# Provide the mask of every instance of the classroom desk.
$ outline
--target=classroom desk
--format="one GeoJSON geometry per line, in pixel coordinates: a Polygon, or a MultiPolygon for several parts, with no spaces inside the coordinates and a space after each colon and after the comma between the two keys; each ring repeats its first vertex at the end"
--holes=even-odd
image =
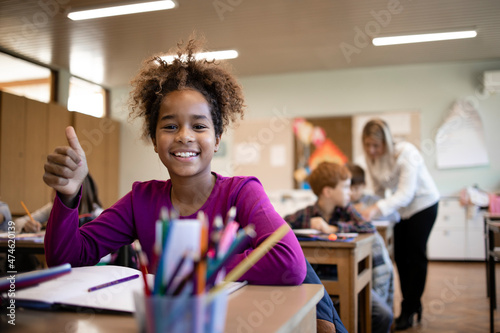
{"type": "Polygon", "coordinates": [[[381,235],[384,240],[387,249],[391,258],[393,259],[394,257],[394,227],[395,223],[394,222],[384,221],[372,221],[373,224],[376,228],[377,232],[381,235]]]}
{"type": "MultiPolygon", "coordinates": [[[[39,237],[33,238],[15,238],[15,251],[14,255],[19,254],[31,254],[35,255],[40,263],[40,268],[46,268],[47,266],[44,253],[44,249],[43,234],[39,237]]],[[[0,253],[8,253],[8,240],[4,238],[0,238],[0,253]]],[[[24,234],[20,234],[21,236],[24,234]]]]}
{"type": "MultiPolygon", "coordinates": [[[[316,305],[323,296],[323,285],[304,284],[299,286],[253,286],[247,285],[229,296],[225,332],[231,333],[238,332],[253,332],[257,333],[276,332],[301,332],[316,332],[316,305]]],[[[59,332],[85,333],[114,332],[126,333],[131,332],[139,332],[135,319],[132,315],[122,315],[100,314],[89,311],[79,313],[42,311],[22,309],[16,309],[16,326],[8,325],[6,314],[1,312],[0,325],[0,332],[28,332],[32,333],[59,332]]]]}
{"type": "Polygon", "coordinates": [[[490,332],[494,333],[494,311],[496,308],[496,281],[495,262],[500,259],[500,248],[496,247],[495,236],[500,234],[500,215],[494,215],[486,213],[484,216],[485,230],[485,256],[486,268],[487,290],[487,295],[490,300],[490,332]]]}
{"type": "Polygon", "coordinates": [[[341,319],[348,331],[353,333],[360,332],[371,332],[371,294],[372,262],[371,251],[374,238],[373,234],[361,234],[351,242],[300,241],[300,243],[306,257],[311,264],[337,265],[338,280],[321,280],[329,295],[339,296],[340,312],[341,319]]]}

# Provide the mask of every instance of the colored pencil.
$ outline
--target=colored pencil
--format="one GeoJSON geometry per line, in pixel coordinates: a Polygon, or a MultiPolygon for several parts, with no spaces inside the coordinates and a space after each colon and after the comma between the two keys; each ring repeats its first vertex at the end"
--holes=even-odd
{"type": "Polygon", "coordinates": [[[244,274],[259,260],[279,241],[291,230],[287,224],[283,224],[283,225],[267,238],[244,259],[232,270],[228,274],[223,282],[210,290],[210,294],[215,294],[224,288],[228,284],[232,282],[236,281],[244,274]]]}
{"type": "Polygon", "coordinates": [[[88,289],[88,292],[90,292],[98,290],[105,288],[121,283],[129,281],[135,279],[139,277],[139,274],[135,274],[130,276],[112,281],[102,284],[92,287],[88,289]]]}
{"type": "Polygon", "coordinates": [[[137,257],[139,264],[140,269],[142,273],[144,283],[145,295],[149,296],[150,294],[151,296],[151,290],[149,287],[147,279],[147,275],[148,271],[147,270],[148,260],[146,254],[142,251],[142,247],[137,239],[133,244],[134,247],[137,252],[137,257]]]}
{"type": "Polygon", "coordinates": [[[210,265],[207,276],[207,283],[210,285],[214,283],[218,273],[224,265],[230,258],[236,254],[241,253],[247,248],[249,247],[250,240],[256,236],[256,233],[253,225],[249,225],[243,229],[239,230],[236,238],[230,247],[222,258],[219,258],[210,265]]]}
{"type": "Polygon", "coordinates": [[[207,255],[209,238],[208,233],[208,224],[207,219],[204,213],[201,210],[198,214],[198,219],[201,223],[200,246],[200,257],[198,265],[196,265],[196,279],[195,294],[201,295],[200,294],[204,293],[206,284],[207,266],[207,255]]]}
{"type": "Polygon", "coordinates": [[[166,285],[165,290],[165,294],[168,295],[169,295],[169,291],[172,287],[175,278],[179,272],[183,265],[185,261],[188,256],[188,254],[186,251],[183,256],[179,259],[179,261],[174,270],[169,280],[166,285]]]}
{"type": "Polygon", "coordinates": [[[38,223],[40,222],[35,221],[30,212],[26,206],[23,201],[21,201],[21,205],[22,205],[25,211],[29,217],[32,222],[34,223],[38,223]]]}

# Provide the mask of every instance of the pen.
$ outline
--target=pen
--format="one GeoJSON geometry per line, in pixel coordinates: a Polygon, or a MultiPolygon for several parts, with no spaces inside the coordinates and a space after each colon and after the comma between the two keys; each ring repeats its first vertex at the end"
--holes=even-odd
{"type": "Polygon", "coordinates": [[[139,277],[139,274],[135,274],[135,275],[130,276],[116,280],[112,281],[102,284],[92,287],[88,289],[88,292],[90,292],[98,290],[111,286],[121,283],[129,281],[135,279],[139,277]]]}
{"type": "Polygon", "coordinates": [[[198,214],[198,219],[201,223],[200,248],[200,260],[196,266],[195,281],[195,289],[194,287],[195,294],[202,294],[205,290],[206,283],[207,265],[207,257],[208,245],[209,241],[208,228],[208,224],[207,219],[204,212],[200,211],[198,214]]]}

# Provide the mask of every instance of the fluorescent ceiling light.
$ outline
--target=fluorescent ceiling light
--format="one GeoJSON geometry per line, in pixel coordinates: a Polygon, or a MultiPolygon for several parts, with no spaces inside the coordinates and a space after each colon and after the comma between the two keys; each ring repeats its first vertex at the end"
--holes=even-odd
{"type": "Polygon", "coordinates": [[[477,32],[474,30],[469,30],[467,31],[462,31],[448,32],[436,33],[420,34],[400,36],[385,37],[381,37],[373,38],[372,43],[376,46],[380,46],[400,44],[414,43],[445,40],[457,39],[472,38],[477,36],[477,32]]]}
{"type": "Polygon", "coordinates": [[[162,0],[160,1],[156,1],[133,4],[110,7],[78,11],[70,12],[67,16],[72,20],[82,20],[106,17],[123,15],[146,12],[170,9],[174,8],[176,5],[174,1],[168,0],[162,0]]]}
{"type": "MultiPolygon", "coordinates": [[[[210,61],[215,60],[233,59],[238,57],[238,52],[234,50],[223,50],[225,51],[220,51],[206,52],[198,53],[194,55],[197,60],[205,59],[210,61]]],[[[171,56],[164,56],[160,58],[164,60],[168,63],[172,63],[178,56],[169,55],[171,56]]],[[[180,58],[185,59],[185,55],[180,58]]]]}

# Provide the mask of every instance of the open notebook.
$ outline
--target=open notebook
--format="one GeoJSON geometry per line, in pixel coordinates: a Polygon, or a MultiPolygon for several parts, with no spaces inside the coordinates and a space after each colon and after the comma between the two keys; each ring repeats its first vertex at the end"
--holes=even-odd
{"type": "MultiPolygon", "coordinates": [[[[91,309],[104,312],[112,312],[131,313],[135,312],[135,308],[133,295],[134,291],[143,292],[144,284],[140,271],[126,267],[108,265],[110,266],[92,266],[72,268],[70,273],[42,283],[37,286],[17,291],[15,297],[17,306],[42,309],[65,310],[73,310],[80,311],[84,309],[91,309]],[[88,288],[138,274],[140,277],[101,289],[89,292],[88,288]]],[[[229,285],[229,292],[233,292],[243,286],[245,283],[236,282],[229,285]]],[[[154,275],[148,274],[148,284],[152,286],[154,275]]]]}
{"type": "Polygon", "coordinates": [[[38,286],[17,291],[15,297],[17,306],[34,308],[53,309],[72,309],[76,310],[84,308],[89,308],[97,310],[119,312],[127,312],[131,313],[135,311],[133,296],[133,291],[139,291],[143,290],[143,282],[141,272],[132,268],[108,265],[110,266],[92,266],[72,268],[70,273],[40,284],[38,286]],[[89,288],[105,283],[126,277],[131,276],[139,273],[140,278],[117,284],[96,291],[88,292],[89,288]]]}

